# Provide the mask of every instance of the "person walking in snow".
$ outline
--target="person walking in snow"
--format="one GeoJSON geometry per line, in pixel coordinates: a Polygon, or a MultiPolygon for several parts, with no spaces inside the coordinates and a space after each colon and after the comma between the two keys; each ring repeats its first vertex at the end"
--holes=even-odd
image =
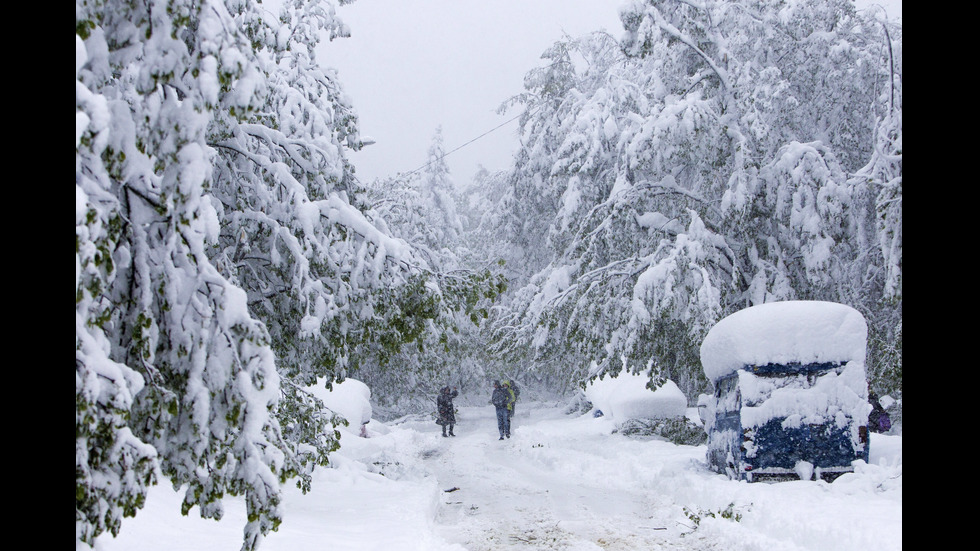
{"type": "Polygon", "coordinates": [[[453,429],[456,422],[453,399],[458,396],[458,391],[454,386],[451,390],[449,386],[446,386],[441,389],[440,394],[437,399],[437,407],[438,415],[437,424],[442,425],[442,437],[454,436],[453,429]]]}
{"type": "Polygon", "coordinates": [[[499,432],[500,436],[499,440],[503,440],[510,437],[510,421],[508,405],[510,402],[511,393],[504,389],[499,380],[495,380],[493,384],[494,388],[491,398],[491,403],[495,406],[499,432]]]}

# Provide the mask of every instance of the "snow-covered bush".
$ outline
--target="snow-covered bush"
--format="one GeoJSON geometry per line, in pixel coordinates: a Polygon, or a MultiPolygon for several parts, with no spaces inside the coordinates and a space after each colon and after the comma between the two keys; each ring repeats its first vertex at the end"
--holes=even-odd
{"type": "Polygon", "coordinates": [[[621,434],[628,436],[653,436],[660,437],[678,445],[700,445],[706,442],[707,436],[701,426],[684,417],[676,417],[667,419],[630,419],[619,425],[617,431],[621,434]]]}
{"type": "Polygon", "coordinates": [[[334,413],[343,417],[348,423],[348,430],[359,433],[361,426],[370,422],[374,413],[370,402],[371,390],[367,385],[358,380],[348,378],[341,382],[332,384],[330,390],[321,384],[310,389],[313,394],[322,401],[325,407],[334,413]]]}
{"type": "Polygon", "coordinates": [[[615,377],[604,377],[590,382],[585,391],[585,396],[593,405],[594,409],[601,411],[604,416],[612,417],[618,422],[624,422],[630,419],[662,419],[684,417],[686,410],[686,399],[681,391],[673,381],[668,380],[660,387],[655,390],[648,389],[649,373],[633,374],[624,372],[615,377]]]}

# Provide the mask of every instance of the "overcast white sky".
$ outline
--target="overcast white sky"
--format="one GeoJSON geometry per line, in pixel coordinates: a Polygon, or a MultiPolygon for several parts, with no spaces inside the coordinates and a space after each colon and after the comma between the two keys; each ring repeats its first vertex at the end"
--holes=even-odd
{"type": "MultiPolygon", "coordinates": [[[[352,37],[336,40],[320,49],[321,63],[338,69],[340,78],[359,115],[362,135],[374,138],[378,142],[350,155],[361,181],[412,171],[424,164],[435,130],[440,124],[447,152],[515,117],[519,110],[497,115],[496,110],[507,99],[522,92],[524,74],[541,63],[540,54],[562,36],[563,30],[573,37],[604,28],[618,37],[622,32],[617,11],[623,0],[359,0],[337,11],[350,28],[352,37]]],[[[517,144],[515,120],[446,157],[453,178],[460,184],[470,180],[480,164],[490,169],[505,169],[517,144]]]]}
{"type": "MultiPolygon", "coordinates": [[[[424,165],[436,127],[441,127],[447,153],[520,114],[514,109],[502,115],[495,111],[507,99],[523,91],[523,76],[532,68],[541,64],[540,54],[565,33],[574,37],[603,28],[618,38],[623,33],[618,13],[625,0],[358,0],[351,5],[338,7],[338,14],[350,28],[352,36],[322,45],[318,54],[322,64],[339,70],[340,79],[359,115],[362,135],[374,138],[377,143],[349,155],[360,179],[365,183],[381,177],[410,172],[424,165]]],[[[491,170],[507,168],[518,143],[515,120],[445,157],[457,185],[467,184],[481,164],[491,170]]],[[[891,18],[901,17],[901,0],[857,0],[858,8],[876,3],[885,6],[891,18]]]]}

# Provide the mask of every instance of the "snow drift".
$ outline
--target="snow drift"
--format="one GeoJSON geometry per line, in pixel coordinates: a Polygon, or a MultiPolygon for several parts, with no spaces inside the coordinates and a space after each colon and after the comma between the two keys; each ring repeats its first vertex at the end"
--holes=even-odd
{"type": "Polygon", "coordinates": [[[619,421],[625,421],[629,419],[659,419],[685,416],[687,404],[684,394],[673,381],[668,380],[659,388],[653,391],[645,387],[649,377],[649,372],[634,374],[623,372],[616,377],[605,377],[591,382],[585,391],[586,397],[593,405],[595,409],[601,410],[603,414],[619,421]]]}
{"type": "Polygon", "coordinates": [[[341,382],[332,384],[332,389],[328,390],[321,384],[309,389],[316,397],[323,401],[326,407],[335,413],[345,417],[353,430],[371,421],[373,410],[370,402],[371,392],[369,387],[364,383],[358,380],[348,378],[341,382]]]}

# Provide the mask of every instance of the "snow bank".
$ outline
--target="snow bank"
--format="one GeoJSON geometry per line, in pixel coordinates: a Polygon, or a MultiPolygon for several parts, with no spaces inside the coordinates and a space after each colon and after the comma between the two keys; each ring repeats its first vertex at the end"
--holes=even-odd
{"type": "Polygon", "coordinates": [[[601,410],[604,415],[620,421],[631,419],[653,419],[681,417],[685,416],[687,407],[686,398],[674,382],[669,380],[659,389],[652,391],[646,388],[646,384],[649,379],[649,373],[634,374],[623,372],[615,378],[609,377],[592,381],[585,391],[587,399],[592,403],[595,409],[601,410]]]}
{"type": "Polygon", "coordinates": [[[754,365],[800,363],[850,362],[864,363],[867,334],[867,326],[864,318],[857,310],[842,304],[818,301],[786,301],[758,305],[737,312],[719,321],[709,332],[702,344],[700,352],[704,372],[709,379],[714,381],[745,366],[754,365]]]}
{"type": "Polygon", "coordinates": [[[366,384],[358,380],[349,378],[340,383],[333,383],[332,390],[327,390],[320,381],[315,387],[308,389],[316,396],[323,401],[327,408],[345,418],[349,423],[351,428],[356,429],[371,420],[373,411],[370,401],[371,391],[366,384]]]}

